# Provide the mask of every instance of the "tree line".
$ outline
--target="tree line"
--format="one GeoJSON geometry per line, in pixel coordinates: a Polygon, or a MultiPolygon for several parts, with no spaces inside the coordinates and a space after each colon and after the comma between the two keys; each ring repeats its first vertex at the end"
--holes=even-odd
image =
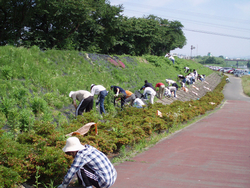
{"type": "Polygon", "coordinates": [[[29,47],[36,45],[43,50],[49,49],[70,50],[75,50],[84,51],[107,54],[122,54],[135,55],[139,56],[145,54],[155,55],[160,56],[176,48],[182,48],[187,42],[182,30],[183,26],[179,21],[171,21],[152,15],[145,16],[141,18],[131,17],[131,18],[121,15],[124,9],[122,5],[112,6],[109,1],[105,0],[0,0],[0,45],[3,46],[8,44],[11,45],[29,47]]]}

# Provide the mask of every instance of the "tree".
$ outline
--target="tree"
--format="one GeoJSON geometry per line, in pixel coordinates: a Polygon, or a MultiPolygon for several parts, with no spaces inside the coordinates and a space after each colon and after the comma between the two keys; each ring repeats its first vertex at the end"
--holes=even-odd
{"type": "Polygon", "coordinates": [[[18,45],[18,43],[25,29],[25,27],[32,16],[31,11],[32,6],[34,6],[35,2],[31,0],[2,0],[0,3],[0,45],[13,44],[18,45]]]}
{"type": "Polygon", "coordinates": [[[249,69],[250,67],[250,61],[248,61],[247,66],[249,69]]]}

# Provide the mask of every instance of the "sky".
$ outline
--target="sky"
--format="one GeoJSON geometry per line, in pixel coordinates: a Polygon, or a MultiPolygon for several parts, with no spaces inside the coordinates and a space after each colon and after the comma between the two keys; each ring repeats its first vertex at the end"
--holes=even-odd
{"type": "Polygon", "coordinates": [[[187,44],[181,49],[176,49],[170,52],[171,54],[175,53],[190,56],[206,56],[209,52],[216,57],[221,56],[231,58],[241,58],[250,59],[250,0],[110,0],[110,5],[123,5],[124,12],[120,13],[124,16],[141,18],[151,14],[170,21],[179,21],[184,26],[183,29],[184,34],[187,40],[187,44]],[[195,47],[192,51],[191,46],[195,47]]]}

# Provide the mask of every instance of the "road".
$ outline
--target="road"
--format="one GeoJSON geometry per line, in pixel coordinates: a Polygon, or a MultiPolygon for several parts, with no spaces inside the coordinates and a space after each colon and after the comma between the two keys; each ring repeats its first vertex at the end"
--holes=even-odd
{"type": "Polygon", "coordinates": [[[225,101],[220,109],[202,119],[195,123],[168,137],[146,151],[134,157],[130,160],[115,166],[118,173],[118,178],[112,188],[205,188],[250,188],[250,98],[245,96],[242,91],[240,78],[230,77],[231,82],[226,85],[224,89],[225,101]]]}

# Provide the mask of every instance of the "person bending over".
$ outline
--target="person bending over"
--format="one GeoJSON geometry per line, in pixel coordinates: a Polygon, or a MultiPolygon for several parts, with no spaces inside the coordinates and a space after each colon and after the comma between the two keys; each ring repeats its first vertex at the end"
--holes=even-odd
{"type": "Polygon", "coordinates": [[[76,110],[75,114],[76,116],[81,115],[84,111],[87,112],[91,111],[93,107],[93,95],[89,92],[85,90],[80,90],[78,91],[71,91],[69,94],[69,98],[70,96],[73,100],[73,105],[74,105],[76,110]],[[80,102],[78,106],[77,107],[76,100],[78,100],[80,102]]]}
{"type": "Polygon", "coordinates": [[[70,168],[64,178],[63,183],[57,187],[60,188],[66,188],[75,174],[77,175],[79,184],[84,186],[87,188],[92,188],[92,184],[96,188],[108,188],[113,185],[117,177],[117,173],[114,167],[110,161],[105,154],[93,147],[89,145],[82,145],[77,137],[69,137],[66,141],[66,145],[62,150],[68,155],[73,156],[74,160],[70,168]]]}

